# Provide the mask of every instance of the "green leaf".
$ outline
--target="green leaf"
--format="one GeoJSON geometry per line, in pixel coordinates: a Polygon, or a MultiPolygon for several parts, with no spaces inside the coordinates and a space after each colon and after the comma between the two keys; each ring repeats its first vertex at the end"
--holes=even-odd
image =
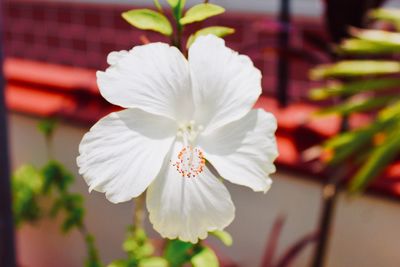
{"type": "Polygon", "coordinates": [[[39,131],[43,133],[46,136],[51,136],[54,131],[55,128],[57,124],[57,120],[53,118],[47,118],[40,121],[39,122],[37,126],[39,131]]]}
{"type": "Polygon", "coordinates": [[[391,54],[395,53],[400,52],[399,46],[382,43],[356,39],[348,39],[350,40],[345,40],[337,50],[339,53],[354,54],[368,55],[373,54],[391,54]]]}
{"type": "MultiPolygon", "coordinates": [[[[169,4],[172,8],[172,13],[176,21],[179,21],[182,16],[183,9],[186,3],[186,0],[167,0],[169,4]]],[[[182,25],[178,25],[179,28],[182,25]]]]}
{"type": "Polygon", "coordinates": [[[25,222],[32,222],[36,221],[41,218],[42,212],[38,203],[38,199],[42,190],[43,182],[43,178],[39,170],[31,165],[23,165],[14,172],[11,180],[12,184],[13,210],[15,226],[21,226],[25,222]]]}
{"type": "Polygon", "coordinates": [[[352,29],[352,34],[356,37],[362,40],[369,41],[378,44],[390,46],[395,47],[397,47],[399,52],[400,46],[400,33],[396,32],[392,32],[380,30],[366,30],[352,29]]]}
{"type": "Polygon", "coordinates": [[[160,3],[159,4],[159,0],[153,0],[154,4],[159,11],[162,12],[162,7],[160,3]]]}
{"type": "Polygon", "coordinates": [[[34,193],[40,193],[41,190],[43,185],[43,177],[39,170],[35,167],[33,165],[27,164],[23,165],[16,170],[13,175],[13,183],[18,186],[23,186],[28,188],[34,193]]]}
{"type": "Polygon", "coordinates": [[[380,9],[375,9],[370,12],[369,17],[375,19],[379,20],[388,21],[394,23],[397,28],[399,29],[400,23],[400,9],[382,8],[380,9]]]}
{"type": "Polygon", "coordinates": [[[207,247],[204,247],[201,251],[201,252],[192,257],[190,261],[192,263],[193,267],[219,267],[219,264],[218,259],[214,251],[207,247]]]}
{"type": "Polygon", "coordinates": [[[43,168],[42,171],[44,179],[44,181],[43,192],[46,194],[50,192],[53,187],[57,188],[60,192],[65,192],[67,189],[73,182],[75,178],[74,177],[70,172],[66,170],[64,166],[60,163],[56,161],[52,160],[53,161],[49,161],[43,168]]]}
{"type": "Polygon", "coordinates": [[[85,261],[85,267],[102,267],[103,265],[100,260],[98,255],[98,251],[95,245],[95,240],[93,236],[89,234],[87,234],[85,238],[86,245],[87,249],[87,257],[85,261]]]}
{"type": "Polygon", "coordinates": [[[180,24],[184,25],[196,22],[202,21],[210,17],[215,16],[221,14],[225,12],[225,10],[223,7],[213,4],[207,3],[203,3],[194,6],[190,8],[180,20],[180,24]]]}
{"type": "Polygon", "coordinates": [[[189,253],[189,251],[194,248],[194,244],[188,242],[184,242],[177,239],[175,240],[169,240],[166,248],[164,252],[164,258],[169,262],[170,266],[171,267],[181,267],[182,265],[190,260],[191,256],[189,253]]]}
{"type": "Polygon", "coordinates": [[[130,256],[136,260],[140,260],[144,258],[146,258],[150,256],[154,253],[154,248],[143,229],[139,228],[135,229],[131,228],[128,231],[127,237],[123,244],[123,250],[129,254],[130,256]]]}
{"type": "Polygon", "coordinates": [[[397,102],[394,102],[389,106],[386,107],[380,111],[378,115],[378,119],[381,121],[396,120],[398,120],[400,115],[400,101],[395,101],[397,102]]]}
{"type": "Polygon", "coordinates": [[[114,261],[108,265],[106,266],[109,267],[129,267],[128,262],[125,260],[118,260],[114,261]]]}
{"type": "Polygon", "coordinates": [[[61,230],[65,233],[66,233],[75,227],[78,228],[82,226],[83,224],[83,220],[85,211],[83,207],[83,199],[82,195],[78,194],[67,194],[60,197],[62,202],[63,208],[66,214],[65,218],[62,224],[61,230]]]}
{"type": "Polygon", "coordinates": [[[176,8],[179,4],[180,1],[180,7],[183,8],[186,2],[186,0],[180,0],[182,1],[176,0],[167,0],[167,1],[172,8],[176,8]]]}
{"type": "Polygon", "coordinates": [[[231,235],[226,231],[221,230],[217,230],[209,233],[211,234],[220,240],[223,244],[227,246],[231,246],[233,244],[233,240],[231,235]]]}
{"type": "Polygon", "coordinates": [[[135,27],[145,30],[150,30],[158,32],[169,37],[172,33],[172,27],[168,19],[162,14],[158,12],[148,9],[135,9],[122,13],[122,17],[129,23],[135,27]]]}
{"type": "Polygon", "coordinates": [[[190,36],[188,39],[186,47],[189,48],[196,39],[200,36],[206,36],[204,35],[212,34],[218,37],[224,37],[228,35],[232,34],[236,31],[232,28],[220,26],[210,26],[212,27],[207,27],[202,29],[191,35],[190,36]]]}
{"type": "Polygon", "coordinates": [[[382,130],[378,127],[370,127],[358,130],[344,133],[327,141],[324,145],[324,148],[333,149],[334,153],[332,157],[329,161],[329,165],[334,165],[343,163],[347,159],[351,156],[359,153],[362,149],[364,147],[371,142],[375,134],[382,130]]]}
{"type": "Polygon", "coordinates": [[[367,91],[376,91],[384,89],[391,89],[400,87],[400,79],[396,78],[382,78],[380,79],[371,79],[358,81],[347,83],[331,83],[325,87],[312,89],[309,94],[309,97],[313,100],[324,100],[336,96],[350,96],[359,93],[367,91]]]}
{"type": "Polygon", "coordinates": [[[143,259],[139,261],[138,267],[168,267],[168,262],[164,258],[158,257],[153,257],[149,258],[143,259]]]}
{"type": "Polygon", "coordinates": [[[348,115],[352,113],[369,111],[386,105],[393,101],[394,101],[400,97],[388,96],[384,96],[380,97],[363,99],[357,99],[355,100],[351,99],[345,103],[325,108],[322,109],[316,112],[317,115],[324,115],[329,114],[336,113],[344,115],[348,115]]]}
{"type": "Polygon", "coordinates": [[[329,65],[323,65],[312,70],[310,74],[312,79],[317,80],[326,78],[339,77],[354,77],[368,75],[376,75],[391,74],[395,74],[400,72],[400,63],[394,61],[372,60],[350,60],[346,61],[342,61],[335,64],[329,65]]]}
{"type": "Polygon", "coordinates": [[[367,185],[385,169],[395,158],[399,154],[400,148],[400,139],[398,135],[399,127],[397,127],[391,131],[391,134],[383,144],[381,144],[374,148],[370,156],[367,161],[356,174],[349,184],[349,191],[353,193],[359,192],[365,189],[367,185]]]}

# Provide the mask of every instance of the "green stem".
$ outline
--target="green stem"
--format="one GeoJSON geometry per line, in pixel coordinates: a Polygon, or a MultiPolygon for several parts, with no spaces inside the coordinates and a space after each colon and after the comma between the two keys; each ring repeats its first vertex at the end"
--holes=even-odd
{"type": "Polygon", "coordinates": [[[182,52],[183,52],[182,49],[182,37],[183,27],[178,21],[177,30],[177,42],[176,47],[182,52]]]}
{"type": "Polygon", "coordinates": [[[46,148],[46,152],[48,160],[53,160],[54,156],[53,158],[53,141],[52,143],[53,135],[51,134],[45,136],[46,148]]]}
{"type": "Polygon", "coordinates": [[[134,209],[133,224],[134,230],[143,228],[144,214],[144,208],[145,198],[145,194],[142,194],[134,200],[134,209]]]}
{"type": "Polygon", "coordinates": [[[172,37],[172,45],[176,46],[182,53],[182,42],[183,26],[180,22],[181,16],[182,18],[181,0],[179,0],[178,4],[177,5],[173,10],[173,16],[175,21],[176,29],[176,33],[174,37],[172,37]]]}
{"type": "Polygon", "coordinates": [[[161,5],[158,0],[154,0],[154,3],[160,13],[164,13],[161,5]]]}

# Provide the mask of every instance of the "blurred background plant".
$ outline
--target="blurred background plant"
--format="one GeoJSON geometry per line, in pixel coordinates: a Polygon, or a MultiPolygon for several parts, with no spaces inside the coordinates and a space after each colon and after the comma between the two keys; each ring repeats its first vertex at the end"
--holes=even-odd
{"type": "Polygon", "coordinates": [[[315,80],[324,80],[325,84],[321,87],[310,91],[310,98],[318,101],[332,99],[340,99],[338,103],[320,110],[317,115],[325,115],[338,114],[344,117],[348,117],[358,114],[366,114],[368,121],[363,127],[351,129],[326,141],[323,145],[324,159],[330,166],[339,166],[347,162],[351,162],[352,167],[346,175],[350,175],[354,172],[348,186],[349,192],[354,193],[363,191],[389,164],[393,162],[400,151],[400,140],[397,135],[400,129],[400,101],[398,93],[395,89],[400,88],[400,65],[398,58],[400,51],[400,10],[392,9],[377,9],[369,12],[369,17],[375,25],[379,24],[382,29],[368,29],[350,28],[351,37],[345,40],[337,47],[337,51],[342,59],[333,64],[319,66],[311,71],[311,77],[315,80]]]}
{"type": "MultiPolygon", "coordinates": [[[[347,30],[347,34],[337,32],[338,36],[334,40],[338,41],[342,40],[340,44],[334,47],[334,63],[318,66],[311,71],[310,76],[312,80],[323,81],[323,86],[310,90],[310,98],[317,101],[332,101],[332,105],[323,108],[315,115],[319,116],[335,114],[341,117],[342,122],[340,132],[322,144],[320,158],[326,163],[332,174],[326,183],[323,190],[323,206],[319,229],[319,237],[313,263],[314,267],[323,266],[324,262],[337,200],[341,188],[346,182],[348,194],[362,193],[396,158],[400,151],[400,141],[398,137],[400,113],[400,103],[397,90],[400,85],[400,65],[398,61],[398,56],[400,52],[400,39],[399,26],[400,10],[394,9],[375,9],[367,13],[365,21],[368,27],[364,29],[353,27],[347,30]],[[354,116],[362,116],[366,122],[360,127],[352,127],[349,120],[354,116]],[[341,40],[348,34],[349,38],[341,40]]],[[[376,1],[378,6],[383,1],[376,1]]]]}
{"type": "Polygon", "coordinates": [[[55,218],[59,216],[63,217],[60,228],[64,235],[75,229],[79,231],[86,245],[87,250],[87,254],[84,267],[101,267],[102,265],[99,259],[93,235],[88,230],[84,222],[85,213],[83,195],[70,192],[70,187],[76,178],[59,162],[52,157],[51,145],[53,133],[56,127],[56,121],[52,119],[44,119],[38,125],[38,129],[42,132],[46,139],[48,157],[48,161],[43,167],[38,168],[30,164],[26,164],[19,167],[12,175],[13,209],[15,226],[20,227],[27,223],[33,224],[46,217],[55,218]]]}

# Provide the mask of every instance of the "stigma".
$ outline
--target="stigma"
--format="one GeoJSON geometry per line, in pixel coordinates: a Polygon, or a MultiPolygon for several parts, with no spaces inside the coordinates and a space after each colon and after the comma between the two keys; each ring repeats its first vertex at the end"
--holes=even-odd
{"type": "Polygon", "coordinates": [[[203,152],[199,148],[190,146],[184,146],[178,154],[177,157],[177,161],[172,163],[172,166],[175,167],[177,172],[184,178],[193,178],[197,177],[201,173],[202,173],[205,166],[205,160],[203,152]]]}
{"type": "Polygon", "coordinates": [[[190,121],[186,123],[181,123],[178,128],[177,135],[177,137],[181,137],[185,146],[189,145],[190,143],[194,143],[199,133],[203,130],[203,126],[201,125],[197,125],[195,121],[193,120],[190,121]]]}

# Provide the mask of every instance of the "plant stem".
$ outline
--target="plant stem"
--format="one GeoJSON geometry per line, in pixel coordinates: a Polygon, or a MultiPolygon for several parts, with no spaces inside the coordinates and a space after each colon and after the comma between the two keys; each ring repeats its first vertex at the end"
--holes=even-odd
{"type": "Polygon", "coordinates": [[[339,176],[333,176],[323,188],[322,192],[323,202],[323,207],[322,214],[320,219],[319,234],[312,266],[315,267],[322,267],[325,262],[327,248],[328,246],[332,223],[335,211],[339,188],[338,187],[340,180],[339,176]]]}
{"type": "Polygon", "coordinates": [[[182,16],[181,1],[183,0],[179,0],[177,5],[173,10],[173,15],[175,22],[176,28],[176,32],[175,36],[171,38],[171,44],[175,46],[183,53],[182,48],[182,40],[183,26],[180,22],[180,20],[182,16]]]}
{"type": "Polygon", "coordinates": [[[52,134],[48,135],[45,136],[46,147],[46,151],[48,160],[53,160],[53,149],[52,134]]]}
{"type": "Polygon", "coordinates": [[[134,230],[139,229],[140,229],[143,227],[144,215],[144,209],[145,197],[145,193],[134,199],[134,207],[133,226],[134,230]]]}
{"type": "MultiPolygon", "coordinates": [[[[326,255],[328,245],[334,216],[339,192],[340,192],[340,186],[347,172],[347,166],[342,166],[335,171],[330,177],[328,181],[324,186],[322,193],[323,203],[322,214],[320,218],[317,243],[312,265],[314,267],[320,267],[324,266],[326,255]]],[[[347,116],[342,117],[342,122],[341,126],[340,133],[347,131],[349,127],[348,123],[349,123],[347,116]]]]}
{"type": "Polygon", "coordinates": [[[181,25],[178,20],[177,25],[177,40],[176,47],[182,52],[183,52],[182,49],[182,35],[183,29],[182,25],[181,25]]]}

